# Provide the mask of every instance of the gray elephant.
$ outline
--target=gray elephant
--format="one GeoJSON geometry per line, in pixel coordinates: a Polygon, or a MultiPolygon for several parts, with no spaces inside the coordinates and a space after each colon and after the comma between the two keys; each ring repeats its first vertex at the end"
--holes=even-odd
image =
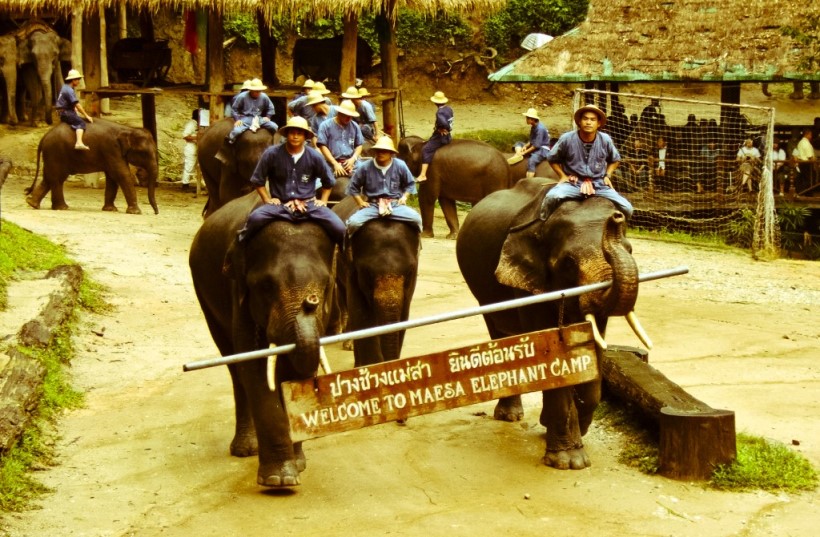
{"type": "MultiPolygon", "coordinates": [[[[468,286],[481,305],[608,280],[614,281],[609,289],[562,300],[484,315],[490,335],[493,339],[591,320],[604,335],[608,316],[627,315],[636,332],[646,337],[633,313],[638,291],[638,271],[626,233],[626,218],[609,200],[594,196],[582,202],[568,201],[559,206],[546,221],[541,219],[541,205],[548,187],[543,179],[523,179],[512,189],[494,193],[477,204],[466,218],[456,246],[458,264],[468,286]]],[[[591,465],[581,440],[590,425],[601,394],[601,379],[576,386],[544,391],[540,422],[547,427],[547,445],[543,463],[559,469],[580,469],[591,465]]],[[[496,419],[515,421],[523,417],[520,395],[499,400],[495,410],[496,419]]],[[[604,339],[598,340],[598,364],[604,339]]]]}
{"type": "Polygon", "coordinates": [[[32,101],[32,110],[41,112],[36,118],[33,111],[29,118],[32,126],[38,118],[45,120],[47,124],[52,124],[52,112],[55,98],[54,96],[55,88],[59,88],[62,83],[62,77],[59,60],[70,60],[70,41],[62,38],[49,26],[41,21],[31,21],[16,32],[18,44],[17,59],[19,67],[30,63],[36,72],[39,85],[40,93],[29,92],[29,97],[32,101]]]}
{"type": "Polygon", "coordinates": [[[38,148],[36,172],[32,184],[26,191],[26,201],[32,208],[39,209],[43,197],[51,190],[52,209],[59,210],[69,209],[64,197],[64,183],[70,175],[97,172],[104,172],[106,178],[103,211],[117,211],[114,201],[120,187],[127,202],[127,214],[142,214],[137,202],[135,182],[129,164],[141,169],[147,181],[148,199],[154,211],[158,215],[155,193],[158,171],[158,156],[156,144],[150,132],[142,128],[135,128],[96,118],[93,123],[89,123],[83,139],[91,150],[79,151],[74,148],[76,135],[69,125],[62,123],[49,130],[40,141],[38,148]],[[43,180],[37,184],[41,154],[43,162],[43,180]]]}
{"type": "Polygon", "coordinates": [[[270,487],[288,487],[300,484],[299,473],[305,469],[306,462],[301,443],[292,444],[279,386],[285,380],[309,378],[315,374],[319,363],[319,337],[324,334],[333,292],[333,271],[335,244],[319,224],[309,220],[299,224],[283,221],[273,221],[242,243],[235,242],[237,230],[241,229],[250,211],[261,203],[257,194],[253,192],[229,202],[207,218],[193,240],[189,260],[195,291],[215,343],[223,356],[265,348],[272,344],[297,344],[294,351],[276,360],[275,373],[276,391],[270,391],[267,381],[265,358],[228,365],[233,383],[236,412],[236,427],[230,450],[232,455],[242,457],[258,453],[259,462],[257,480],[260,485],[270,487]]]}
{"type": "MultiPolygon", "coordinates": [[[[510,181],[508,188],[512,187],[520,180],[526,177],[528,161],[529,156],[524,158],[524,159],[514,164],[510,164],[510,181]]],[[[544,160],[538,164],[535,170],[535,177],[548,178],[557,180],[558,176],[546,160],[544,160]]],[[[515,155],[514,153],[504,153],[505,158],[509,158],[515,155]]]]}
{"type": "MultiPolygon", "coordinates": [[[[427,180],[417,184],[419,208],[423,224],[422,237],[433,237],[433,218],[435,202],[438,200],[449,229],[448,239],[454,239],[458,236],[459,224],[455,202],[459,201],[473,204],[495,191],[507,188],[509,181],[509,166],[503,154],[488,144],[478,141],[457,139],[437,150],[427,172],[427,180]]],[[[418,176],[421,170],[421,151],[425,140],[415,136],[411,136],[401,140],[399,144],[399,157],[406,162],[414,176],[418,176]]]]}
{"type": "Polygon", "coordinates": [[[220,153],[224,146],[224,139],[232,129],[233,119],[225,118],[214,123],[202,133],[197,143],[197,157],[209,197],[204,213],[206,217],[231,200],[239,197],[253,190],[250,179],[260,157],[266,148],[274,143],[276,137],[264,128],[254,133],[249,130],[244,132],[230,148],[226,148],[220,153]],[[224,162],[216,158],[218,153],[224,162]]]}
{"type": "Polygon", "coordinates": [[[0,35],[0,70],[5,88],[5,93],[2,105],[0,109],[2,112],[1,119],[11,125],[15,125],[18,123],[17,106],[17,42],[14,34],[0,35]]]}
{"type": "MultiPolygon", "coordinates": [[[[341,328],[351,331],[403,321],[409,319],[409,311],[416,284],[420,243],[418,228],[396,220],[378,219],[367,222],[349,239],[346,250],[337,262],[337,295],[341,317],[341,328]]],[[[356,367],[373,364],[400,358],[404,335],[404,331],[356,340],[353,344],[356,367]]],[[[332,209],[344,222],[358,209],[356,200],[349,195],[332,209]]]]}

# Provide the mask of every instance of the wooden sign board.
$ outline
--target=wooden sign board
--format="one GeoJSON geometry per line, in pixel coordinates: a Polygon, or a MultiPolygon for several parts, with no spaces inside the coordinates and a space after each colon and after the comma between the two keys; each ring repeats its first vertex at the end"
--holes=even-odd
{"type": "Polygon", "coordinates": [[[300,381],[282,383],[282,393],[290,423],[291,437],[294,442],[458,407],[465,406],[513,395],[558,388],[595,380],[598,376],[595,344],[590,323],[586,322],[492,341],[473,346],[351,369],[300,381]]]}

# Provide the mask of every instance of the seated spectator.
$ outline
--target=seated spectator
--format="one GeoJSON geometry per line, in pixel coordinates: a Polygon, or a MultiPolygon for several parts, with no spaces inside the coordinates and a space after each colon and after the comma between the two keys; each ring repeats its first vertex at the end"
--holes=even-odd
{"type": "Polygon", "coordinates": [[[784,186],[783,176],[786,171],[785,165],[786,163],[786,152],[780,145],[779,141],[775,138],[770,152],[770,156],[772,163],[772,169],[773,187],[779,184],[779,195],[784,195],[784,186]]]}
{"type": "Polygon", "coordinates": [[[738,171],[740,178],[738,189],[742,190],[743,186],[747,185],[748,191],[752,192],[754,178],[757,172],[761,157],[760,153],[756,147],[754,147],[752,139],[748,138],[744,142],[743,146],[739,149],[737,154],[736,159],[739,164],[738,171]]]}
{"type": "Polygon", "coordinates": [[[696,192],[703,193],[706,189],[711,190],[715,187],[717,178],[718,162],[720,151],[717,145],[714,141],[710,141],[702,147],[700,155],[700,166],[697,175],[696,192]]]}
{"type": "Polygon", "coordinates": [[[794,150],[793,155],[797,162],[799,169],[799,174],[798,179],[801,184],[796,190],[801,191],[809,187],[812,182],[812,170],[815,159],[814,149],[812,144],[813,134],[812,129],[805,129],[802,137],[794,150]]]}
{"type": "Polygon", "coordinates": [[[649,177],[649,152],[640,138],[634,137],[631,143],[631,146],[626,149],[620,170],[629,191],[635,191],[642,190],[648,187],[649,177]]]}
{"type": "Polygon", "coordinates": [[[650,157],[650,163],[652,164],[653,174],[656,184],[660,183],[658,179],[667,177],[667,168],[669,156],[669,152],[665,138],[663,136],[659,136],[656,140],[655,147],[650,157]]]}

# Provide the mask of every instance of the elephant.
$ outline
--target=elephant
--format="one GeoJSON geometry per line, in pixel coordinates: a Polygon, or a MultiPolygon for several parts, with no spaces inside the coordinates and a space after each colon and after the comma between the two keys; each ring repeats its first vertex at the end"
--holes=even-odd
{"type": "MultiPolygon", "coordinates": [[[[799,100],[804,98],[803,81],[793,81],[793,91],[789,96],[790,99],[799,100]]],[[[820,99],[820,81],[809,81],[810,87],[810,92],[808,98],[814,100],[820,99]]],[[[773,95],[768,90],[769,83],[764,82],[762,85],[762,92],[765,96],[770,97],[773,95]]]]}
{"type": "MultiPolygon", "coordinates": [[[[421,244],[418,229],[406,223],[395,220],[380,218],[366,223],[349,238],[345,251],[337,262],[337,295],[342,327],[352,331],[408,320],[410,306],[416,283],[418,267],[418,258],[421,244]]],[[[359,367],[396,359],[400,357],[404,336],[404,330],[384,335],[355,340],[353,344],[355,366],[359,367]]],[[[334,206],[333,210],[344,222],[359,209],[353,196],[349,196],[334,206]]]]}
{"type": "MultiPolygon", "coordinates": [[[[518,181],[526,177],[528,161],[528,156],[521,161],[510,165],[510,182],[507,188],[512,188],[518,181]]],[[[545,159],[536,166],[535,175],[536,177],[553,179],[558,180],[558,175],[545,159]]],[[[505,158],[513,157],[514,153],[504,153],[505,158]]]]}
{"type": "Polygon", "coordinates": [[[239,197],[253,189],[250,180],[259,159],[265,149],[274,143],[275,138],[268,130],[259,128],[256,132],[245,131],[230,148],[224,146],[224,139],[232,129],[233,119],[225,118],[214,123],[202,133],[197,144],[197,157],[208,193],[208,199],[204,214],[206,218],[229,201],[239,197]],[[219,160],[217,154],[226,161],[219,160]]]}
{"type": "MultiPolygon", "coordinates": [[[[541,219],[542,200],[553,182],[537,178],[519,180],[514,188],[494,193],[477,204],[466,218],[456,245],[457,262],[470,290],[481,305],[609,280],[614,282],[608,289],[552,302],[485,314],[484,319],[491,338],[495,339],[590,320],[597,329],[596,344],[599,370],[602,350],[606,344],[603,336],[609,316],[625,315],[647,346],[651,346],[633,312],[638,292],[638,269],[627,238],[625,216],[608,200],[595,195],[583,201],[567,201],[557,207],[545,221],[541,219]]],[[[547,427],[547,443],[543,464],[560,469],[583,469],[591,464],[583,446],[582,437],[587,431],[601,396],[601,378],[586,384],[544,391],[540,422],[547,427]]],[[[524,417],[520,395],[498,400],[494,413],[496,419],[515,421],[524,417]]]]}
{"type": "Polygon", "coordinates": [[[233,456],[244,457],[258,454],[257,483],[267,487],[292,487],[300,484],[299,473],[306,468],[306,460],[301,445],[290,440],[288,420],[281,398],[280,382],[315,376],[320,357],[319,337],[324,334],[332,303],[335,244],[319,224],[309,220],[298,224],[276,219],[242,243],[236,241],[237,232],[243,225],[249,213],[262,202],[254,191],[224,205],[205,220],[193,240],[188,259],[195,291],[214,342],[223,356],[265,348],[272,344],[296,344],[295,350],[277,359],[275,367],[275,390],[269,389],[266,372],[266,357],[227,365],[233,382],[236,423],[230,452],[233,456]]]}
{"type": "MultiPolygon", "coordinates": [[[[503,154],[488,144],[478,141],[457,139],[437,150],[427,173],[427,181],[417,184],[419,207],[423,224],[422,237],[433,237],[433,217],[435,202],[438,200],[449,229],[448,239],[454,239],[458,236],[459,224],[455,202],[459,201],[474,204],[492,192],[507,188],[509,181],[509,167],[503,154]]],[[[414,176],[418,176],[421,169],[421,152],[425,140],[417,136],[408,136],[399,142],[399,157],[406,162],[414,176]]]]}
{"type": "Polygon", "coordinates": [[[150,132],[143,128],[135,128],[97,118],[93,123],[89,123],[83,139],[91,147],[87,152],[74,149],[76,135],[69,125],[62,123],[52,128],[41,138],[38,147],[36,172],[31,186],[26,189],[26,201],[32,208],[39,209],[43,197],[51,190],[52,209],[59,210],[69,209],[64,197],[64,184],[69,175],[105,171],[106,181],[103,211],[117,211],[114,203],[118,188],[122,189],[127,205],[126,212],[130,214],[142,214],[137,202],[135,181],[129,165],[142,169],[147,180],[148,198],[155,214],[159,214],[154,194],[158,175],[158,156],[156,144],[150,132]],[[41,153],[43,161],[43,180],[37,184],[41,153]]]}
{"type": "Polygon", "coordinates": [[[18,121],[16,105],[17,77],[17,43],[14,34],[0,35],[0,69],[5,87],[5,97],[1,107],[3,113],[1,118],[11,125],[16,125],[18,121]]]}

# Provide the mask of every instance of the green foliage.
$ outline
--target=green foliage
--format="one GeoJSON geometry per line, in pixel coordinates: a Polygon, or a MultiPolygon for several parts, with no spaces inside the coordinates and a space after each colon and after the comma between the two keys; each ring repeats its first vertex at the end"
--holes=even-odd
{"type": "Polygon", "coordinates": [[[588,0],[509,0],[504,10],[488,18],[484,23],[483,28],[486,44],[497,49],[502,54],[518,46],[525,36],[531,33],[543,33],[555,36],[563,34],[578,24],[585,18],[588,7],[588,0]]]}
{"type": "Polygon", "coordinates": [[[755,213],[750,209],[744,208],[739,211],[738,217],[730,222],[728,228],[728,238],[729,243],[745,248],[750,248],[752,244],[755,220],[755,213]]]}
{"type": "Polygon", "coordinates": [[[47,270],[61,264],[70,264],[71,262],[66,256],[64,248],[58,246],[11,223],[4,220],[0,232],[0,309],[6,310],[7,304],[7,290],[8,282],[13,278],[16,271],[26,272],[47,270]]]}
{"type": "Polygon", "coordinates": [[[806,229],[806,221],[811,215],[810,209],[789,204],[786,204],[777,210],[777,213],[781,231],[781,243],[782,249],[791,252],[799,252],[805,257],[809,259],[814,259],[818,258],[818,248],[812,244],[804,244],[804,238],[803,234],[806,229]]]}
{"type": "Polygon", "coordinates": [[[475,140],[487,143],[502,152],[507,153],[512,152],[513,145],[517,142],[525,141],[528,139],[529,133],[525,131],[505,130],[477,130],[464,133],[459,133],[457,137],[461,138],[475,140]]]}
{"type": "Polygon", "coordinates": [[[808,71],[815,71],[820,64],[820,15],[814,14],[806,14],[800,26],[796,27],[786,26],[781,29],[783,34],[792,38],[798,43],[805,47],[801,54],[799,67],[808,71]]]}
{"type": "Polygon", "coordinates": [[[260,45],[260,39],[256,17],[248,13],[236,13],[225,16],[223,22],[223,29],[226,36],[235,37],[242,40],[249,45],[260,45]]]}
{"type": "Polygon", "coordinates": [[[816,490],[818,483],[818,474],[807,460],[784,445],[742,433],[737,435],[737,458],[732,464],[718,467],[710,481],[710,486],[722,490],[741,491],[756,490],[795,492],[816,490]]]}

